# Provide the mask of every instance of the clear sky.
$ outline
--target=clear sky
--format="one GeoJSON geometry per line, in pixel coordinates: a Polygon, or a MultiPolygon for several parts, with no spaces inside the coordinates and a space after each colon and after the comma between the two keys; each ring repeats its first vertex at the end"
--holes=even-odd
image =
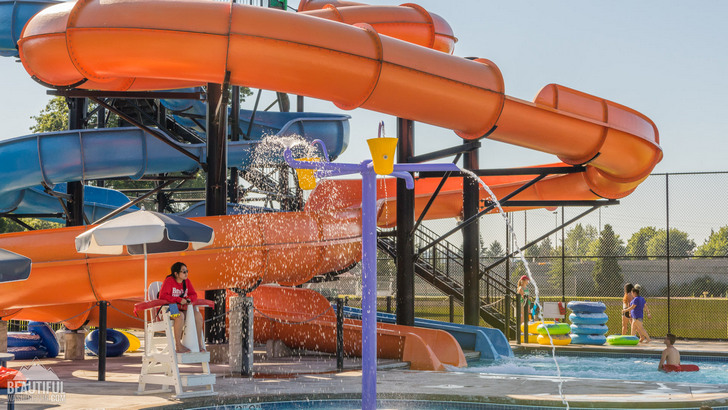
{"type": "MultiPolygon", "coordinates": [[[[626,0],[604,1],[488,1],[468,0],[452,1],[420,0],[418,4],[443,17],[449,22],[459,40],[455,49],[455,55],[489,58],[500,68],[505,79],[507,94],[530,101],[545,84],[557,83],[629,106],[647,115],[658,125],[665,159],[656,168],[656,172],[727,171],[728,89],[728,30],[724,22],[728,13],[728,1],[640,1],[626,0]]],[[[3,131],[0,138],[9,138],[27,134],[32,122],[29,117],[39,112],[48,99],[44,88],[31,80],[22,67],[11,58],[0,58],[0,121],[3,131]]],[[[369,155],[364,140],[375,135],[377,122],[384,120],[389,134],[394,134],[396,121],[392,116],[359,110],[349,112],[352,116],[352,144],[342,160],[359,161],[369,155]]],[[[481,154],[481,168],[492,168],[528,165],[555,161],[554,157],[494,142],[485,142],[481,154]]],[[[416,129],[416,152],[421,153],[462,142],[451,131],[419,124],[416,129]]],[[[307,99],[306,110],[326,112],[339,112],[331,103],[307,99]]],[[[371,1],[370,4],[398,4],[390,1],[371,1]]],[[[290,5],[297,6],[297,0],[291,0],[290,5]]]]}

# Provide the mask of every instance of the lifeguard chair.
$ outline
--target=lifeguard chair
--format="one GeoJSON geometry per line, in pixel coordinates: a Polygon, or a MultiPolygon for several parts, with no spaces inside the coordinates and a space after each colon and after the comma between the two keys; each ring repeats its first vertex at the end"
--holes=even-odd
{"type": "MultiPolygon", "coordinates": [[[[174,331],[168,302],[157,298],[161,282],[155,282],[149,285],[148,294],[148,301],[136,304],[134,310],[135,314],[140,311],[144,312],[145,345],[137,394],[152,394],[170,392],[173,385],[176,393],[173,398],[182,398],[215,395],[214,386],[216,379],[216,375],[210,372],[210,352],[199,352],[177,353],[175,349],[174,331]],[[201,364],[201,373],[180,373],[179,364],[201,364]],[[161,385],[159,389],[147,390],[148,384],[161,385]],[[163,333],[164,338],[154,337],[155,333],[163,333]]],[[[199,306],[214,307],[214,302],[199,298],[193,305],[188,308],[197,310],[199,306]]],[[[198,332],[198,329],[184,329],[188,331],[198,332]]]]}

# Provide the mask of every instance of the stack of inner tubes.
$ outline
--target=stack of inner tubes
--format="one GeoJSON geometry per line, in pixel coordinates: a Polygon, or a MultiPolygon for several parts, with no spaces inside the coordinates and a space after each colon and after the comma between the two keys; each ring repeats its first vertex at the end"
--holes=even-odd
{"type": "Polygon", "coordinates": [[[579,344],[602,345],[606,342],[606,334],[608,330],[606,324],[608,317],[606,313],[606,307],[604,303],[600,302],[572,301],[567,304],[567,308],[573,311],[569,316],[571,323],[571,344],[579,344]]]}
{"type": "Polygon", "coordinates": [[[48,358],[54,358],[58,355],[60,348],[53,330],[47,323],[41,322],[30,322],[28,326],[29,332],[8,332],[8,353],[12,353],[15,357],[15,360],[24,360],[48,358]]]}
{"type": "Polygon", "coordinates": [[[569,334],[570,328],[567,323],[553,323],[551,324],[546,323],[538,325],[537,329],[539,335],[536,342],[542,345],[567,345],[572,342],[569,334]]]}

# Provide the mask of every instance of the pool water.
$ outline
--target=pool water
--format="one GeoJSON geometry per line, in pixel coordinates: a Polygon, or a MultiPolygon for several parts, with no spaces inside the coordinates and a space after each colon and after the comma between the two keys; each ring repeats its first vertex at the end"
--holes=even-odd
{"type": "MultiPolygon", "coordinates": [[[[682,364],[697,364],[701,370],[697,372],[684,372],[666,373],[657,370],[660,356],[645,355],[624,357],[592,356],[557,356],[558,363],[563,377],[599,379],[609,379],[645,381],[691,383],[704,384],[728,384],[728,360],[716,361],[687,357],[681,357],[682,364]]],[[[543,354],[532,354],[492,361],[470,362],[467,368],[451,368],[452,371],[475,373],[539,376],[556,377],[557,373],[553,358],[549,355],[543,354]]]]}
{"type": "MultiPolygon", "coordinates": [[[[361,409],[361,400],[341,399],[322,400],[314,399],[313,400],[270,402],[228,405],[193,409],[191,410],[287,410],[304,409],[327,410],[356,410],[361,409]]],[[[523,407],[497,404],[458,402],[448,402],[413,400],[381,399],[377,401],[377,409],[386,410],[484,410],[488,409],[499,410],[513,409],[519,410],[523,407]]],[[[532,407],[535,409],[556,410],[550,407],[532,407]]]]}

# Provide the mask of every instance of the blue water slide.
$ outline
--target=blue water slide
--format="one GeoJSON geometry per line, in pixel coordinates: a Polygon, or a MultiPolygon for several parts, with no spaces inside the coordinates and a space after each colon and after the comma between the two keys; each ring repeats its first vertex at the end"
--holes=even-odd
{"type": "MultiPolygon", "coordinates": [[[[50,195],[45,202],[40,199],[45,194],[42,186],[53,187],[59,184],[58,192],[65,192],[65,182],[85,180],[126,177],[137,179],[145,175],[175,172],[193,173],[199,169],[198,163],[159,139],[136,128],[103,129],[64,131],[31,135],[0,141],[0,174],[4,176],[0,181],[0,212],[32,213],[61,212],[60,203],[50,195]],[[44,204],[51,207],[43,209],[44,204]]],[[[287,122],[275,135],[289,135],[288,131],[298,124],[306,128],[302,136],[306,140],[322,139],[332,159],[341,154],[348,144],[349,132],[348,115],[305,113],[291,113],[298,116],[287,122]],[[306,127],[308,116],[315,116],[314,126],[306,127]]],[[[261,140],[228,142],[227,166],[243,168],[248,167],[255,157],[261,140]]],[[[116,205],[123,204],[121,197],[107,190],[90,188],[88,199],[99,204],[116,205]]],[[[182,144],[167,137],[170,143],[191,153],[205,162],[206,157],[206,144],[182,144]]],[[[267,162],[282,162],[282,146],[261,156],[267,162]]],[[[98,206],[90,210],[95,220],[111,211],[98,206]]],[[[264,149],[271,150],[270,144],[264,149]]]]}
{"type": "MultiPolygon", "coordinates": [[[[416,318],[414,326],[433,329],[443,330],[451,334],[458,342],[463,350],[471,350],[479,352],[481,360],[498,360],[501,356],[508,357],[514,357],[513,352],[507,339],[503,333],[497,329],[437,321],[433,320],[416,318]]],[[[377,311],[377,321],[384,323],[396,324],[396,315],[377,311]]],[[[346,306],[344,310],[345,317],[361,320],[361,309],[346,306]]]]}
{"type": "Polygon", "coordinates": [[[24,26],[31,17],[43,9],[55,4],[62,2],[60,1],[38,0],[17,0],[13,1],[4,1],[0,2],[0,56],[9,57],[19,57],[16,45],[24,26]]]}
{"type": "MultiPolygon", "coordinates": [[[[62,197],[67,191],[67,184],[63,183],[55,186],[50,194],[41,186],[32,187],[18,192],[16,196],[19,200],[15,208],[14,212],[18,214],[40,214],[63,213],[63,208],[60,201],[62,197]]],[[[130,202],[127,196],[116,190],[106,188],[84,185],[84,212],[89,221],[96,221],[116,209],[130,202]]],[[[62,222],[64,218],[43,218],[57,222],[62,222]]],[[[139,209],[133,206],[127,209],[131,212],[139,209]]]]}

